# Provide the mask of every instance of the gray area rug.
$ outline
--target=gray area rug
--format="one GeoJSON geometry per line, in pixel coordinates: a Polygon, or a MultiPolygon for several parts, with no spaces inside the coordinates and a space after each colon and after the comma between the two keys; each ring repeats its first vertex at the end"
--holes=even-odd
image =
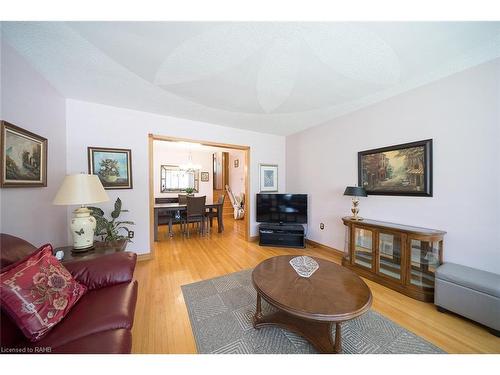
{"type": "MultiPolygon", "coordinates": [[[[182,290],[187,307],[197,347],[199,353],[226,354],[251,354],[255,353],[278,354],[296,353],[300,354],[318,353],[304,338],[280,328],[268,327],[255,330],[252,325],[252,317],[255,311],[256,292],[251,283],[251,269],[226,275],[182,286],[182,290]]],[[[360,354],[366,353],[421,354],[445,353],[437,347],[374,311],[370,311],[362,316],[342,324],[342,345],[343,353],[360,354]]],[[[274,308],[262,300],[264,314],[272,312],[274,308]]]]}

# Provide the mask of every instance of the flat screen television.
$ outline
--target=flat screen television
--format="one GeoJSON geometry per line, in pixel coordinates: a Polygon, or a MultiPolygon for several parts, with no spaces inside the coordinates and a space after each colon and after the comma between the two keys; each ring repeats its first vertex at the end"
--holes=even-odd
{"type": "Polygon", "coordinates": [[[257,222],[274,223],[296,223],[298,224],[307,223],[307,194],[273,194],[261,193],[257,195],[257,222]]]}

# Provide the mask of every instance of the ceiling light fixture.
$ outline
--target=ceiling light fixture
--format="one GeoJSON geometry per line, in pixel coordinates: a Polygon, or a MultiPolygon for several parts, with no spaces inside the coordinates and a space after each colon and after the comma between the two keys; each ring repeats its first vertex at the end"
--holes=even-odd
{"type": "Polygon", "coordinates": [[[188,163],[186,164],[184,164],[180,166],[180,169],[189,172],[199,170],[201,169],[201,166],[202,165],[193,163],[191,150],[190,152],[189,150],[188,163]]]}

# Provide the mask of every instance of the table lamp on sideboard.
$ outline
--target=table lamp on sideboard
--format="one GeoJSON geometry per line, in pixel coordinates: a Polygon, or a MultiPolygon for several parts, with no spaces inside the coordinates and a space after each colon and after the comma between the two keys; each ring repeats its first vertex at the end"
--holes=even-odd
{"type": "Polygon", "coordinates": [[[364,219],[358,216],[359,210],[358,205],[359,207],[359,198],[357,197],[367,197],[367,195],[366,191],[363,187],[353,186],[347,186],[345,190],[343,195],[350,196],[352,196],[352,206],[351,211],[353,215],[350,219],[357,220],[362,220],[364,219]]]}
{"type": "Polygon", "coordinates": [[[74,251],[86,251],[93,248],[93,242],[96,225],[96,221],[94,217],[90,215],[91,211],[86,205],[108,201],[109,198],[100,181],[97,175],[83,174],[75,174],[66,176],[53,201],[54,205],[79,205],[81,206],[73,211],[74,216],[71,220],[70,227],[73,238],[73,243],[74,251]]]}

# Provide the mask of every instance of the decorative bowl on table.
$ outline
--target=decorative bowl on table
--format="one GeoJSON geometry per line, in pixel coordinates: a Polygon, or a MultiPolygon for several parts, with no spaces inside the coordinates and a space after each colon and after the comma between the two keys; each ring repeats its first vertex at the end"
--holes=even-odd
{"type": "Polygon", "coordinates": [[[292,258],[289,262],[292,267],[297,273],[301,277],[309,278],[319,267],[318,263],[312,258],[308,256],[300,256],[298,257],[292,258]]]}

